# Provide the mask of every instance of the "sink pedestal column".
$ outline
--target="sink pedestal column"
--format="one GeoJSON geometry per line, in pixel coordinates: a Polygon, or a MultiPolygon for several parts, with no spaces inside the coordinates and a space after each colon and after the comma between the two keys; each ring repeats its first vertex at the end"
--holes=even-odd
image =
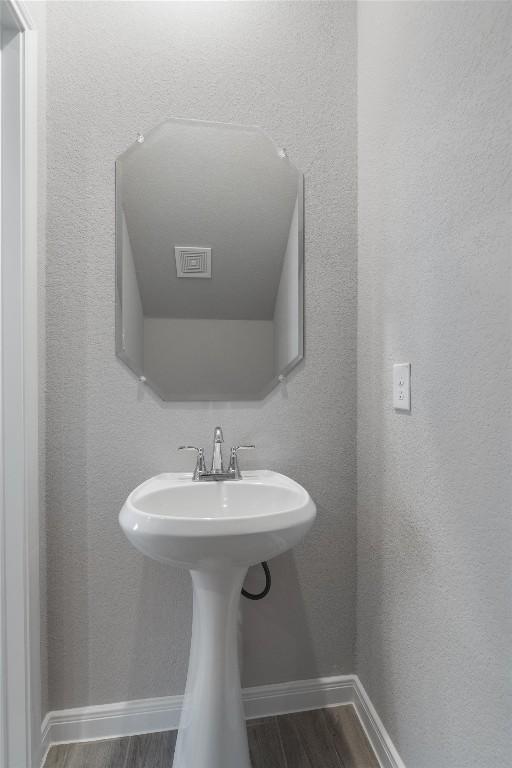
{"type": "Polygon", "coordinates": [[[238,654],[238,614],[241,590],[247,569],[230,566],[213,566],[207,569],[191,571],[193,586],[193,619],[191,648],[183,711],[181,717],[174,759],[173,768],[251,768],[241,693],[238,654]]]}

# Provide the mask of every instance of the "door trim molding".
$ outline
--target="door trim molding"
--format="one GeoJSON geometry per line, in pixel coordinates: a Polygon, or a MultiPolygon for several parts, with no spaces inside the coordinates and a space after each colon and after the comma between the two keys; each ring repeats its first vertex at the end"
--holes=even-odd
{"type": "Polygon", "coordinates": [[[25,768],[38,765],[40,758],[41,689],[39,575],[38,372],[37,192],[37,33],[26,7],[16,0],[6,0],[2,8],[2,93],[1,170],[3,194],[1,200],[0,325],[1,348],[0,369],[0,669],[0,762],[10,768],[25,768]]]}
{"type": "MultiPolygon", "coordinates": [[[[243,697],[247,719],[284,714],[340,705],[353,705],[382,768],[405,768],[388,734],[369,699],[358,677],[354,675],[348,675],[289,682],[243,689],[243,697]]],[[[171,696],[122,702],[57,711],[48,713],[42,727],[42,739],[45,754],[52,744],[99,740],[176,729],[178,725],[184,696],[171,696]]]]}

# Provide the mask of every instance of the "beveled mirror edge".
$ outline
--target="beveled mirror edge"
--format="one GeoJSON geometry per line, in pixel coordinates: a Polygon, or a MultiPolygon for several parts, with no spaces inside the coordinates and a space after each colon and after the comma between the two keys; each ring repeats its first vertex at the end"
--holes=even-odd
{"type": "MultiPolygon", "coordinates": [[[[119,293],[119,287],[122,283],[122,262],[120,229],[122,218],[120,214],[122,210],[119,178],[121,173],[120,161],[136,150],[139,144],[137,140],[115,159],[115,278],[115,355],[137,380],[150,388],[163,403],[216,402],[256,402],[265,399],[291,372],[304,358],[304,326],[305,322],[304,301],[304,259],[305,241],[304,218],[305,214],[304,175],[296,165],[286,156],[297,172],[298,186],[297,194],[298,204],[298,284],[299,288],[298,305],[298,354],[261,389],[251,397],[230,393],[220,398],[213,397],[169,398],[161,390],[144,372],[138,368],[124,350],[122,326],[122,299],[119,293]]],[[[207,125],[261,132],[274,146],[278,154],[282,149],[277,143],[264,129],[256,125],[247,125],[178,117],[164,120],[145,134],[138,134],[147,137],[167,123],[176,122],[207,125]]]]}
{"type": "Polygon", "coordinates": [[[116,159],[116,165],[125,158],[129,157],[132,154],[148,139],[165,125],[171,123],[179,123],[189,125],[200,125],[212,127],[222,127],[231,130],[244,130],[248,132],[261,133],[274,145],[277,153],[282,149],[270,135],[260,126],[253,124],[247,125],[236,123],[230,123],[219,121],[204,120],[197,118],[169,117],[150,129],[145,133],[138,133],[136,139],[116,159]],[[138,137],[142,138],[141,142],[138,137]]]}

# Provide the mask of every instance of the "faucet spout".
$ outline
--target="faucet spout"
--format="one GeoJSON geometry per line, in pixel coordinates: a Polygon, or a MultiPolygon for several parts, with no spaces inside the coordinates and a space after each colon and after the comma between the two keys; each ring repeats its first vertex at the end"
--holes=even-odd
{"type": "Polygon", "coordinates": [[[211,468],[209,472],[205,467],[204,449],[191,446],[181,446],[179,450],[193,450],[197,452],[197,460],[192,479],[196,482],[212,481],[219,482],[224,481],[243,480],[242,475],[239,469],[237,451],[244,449],[254,448],[254,445],[238,445],[232,447],[229,467],[226,471],[224,467],[222,451],[222,444],[224,441],[222,430],[219,425],[214,431],[214,438],[211,468]]]}
{"type": "Polygon", "coordinates": [[[214,431],[214,438],[212,459],[211,472],[213,474],[224,474],[224,469],[222,451],[223,435],[221,427],[217,426],[214,431]]]}

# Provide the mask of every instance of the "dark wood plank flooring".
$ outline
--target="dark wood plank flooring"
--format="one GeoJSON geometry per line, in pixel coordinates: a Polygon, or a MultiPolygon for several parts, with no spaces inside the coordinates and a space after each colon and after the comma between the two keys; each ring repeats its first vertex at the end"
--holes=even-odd
{"type": "MultiPolygon", "coordinates": [[[[362,728],[354,709],[350,705],[247,721],[250,754],[253,768],[379,768],[379,764],[362,728]]],[[[49,751],[44,768],[171,768],[176,738],[176,731],[171,731],[110,740],[53,746],[49,751]]]]}

